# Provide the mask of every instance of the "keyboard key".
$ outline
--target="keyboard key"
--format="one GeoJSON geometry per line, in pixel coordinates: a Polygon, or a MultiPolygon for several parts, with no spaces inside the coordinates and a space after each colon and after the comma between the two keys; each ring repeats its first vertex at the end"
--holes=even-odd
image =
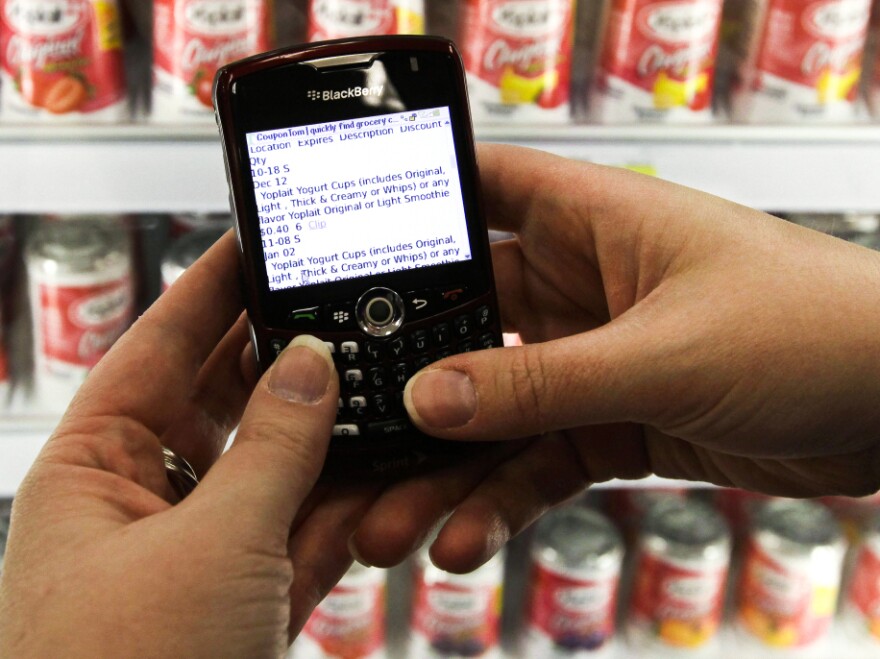
{"type": "Polygon", "coordinates": [[[343,378],[344,379],[345,387],[348,391],[353,392],[360,391],[363,387],[364,381],[363,383],[364,377],[363,372],[359,369],[350,369],[345,371],[343,378]]]}
{"type": "Polygon", "coordinates": [[[451,327],[449,323],[440,323],[432,328],[433,339],[434,345],[442,347],[448,346],[451,340],[451,327]]]}
{"type": "Polygon", "coordinates": [[[398,337],[389,344],[390,351],[392,356],[397,358],[402,357],[406,355],[406,346],[403,337],[398,337]]]}
{"type": "Polygon", "coordinates": [[[408,418],[402,418],[384,421],[374,422],[367,425],[366,429],[367,435],[384,437],[413,431],[414,427],[408,418]]]}
{"type": "Polygon", "coordinates": [[[352,396],[349,400],[349,407],[355,417],[362,417],[366,416],[367,410],[367,399],[363,396],[352,396]]]}
{"type": "Polygon", "coordinates": [[[370,402],[372,408],[378,415],[383,416],[387,415],[391,410],[391,404],[387,394],[376,394],[371,397],[370,402]]]}
{"type": "Polygon", "coordinates": [[[395,387],[404,387],[410,376],[410,372],[407,363],[403,362],[394,365],[392,368],[392,382],[395,387]]]}
{"type": "Polygon", "coordinates": [[[356,436],[360,436],[360,429],[358,425],[354,424],[335,424],[332,431],[332,436],[337,437],[356,436]]]}
{"type": "Polygon", "coordinates": [[[454,323],[454,328],[455,334],[459,339],[468,337],[472,334],[473,328],[473,321],[471,317],[467,315],[462,315],[455,318],[454,323]]]}
{"type": "Polygon", "coordinates": [[[417,320],[428,316],[436,312],[439,307],[438,303],[439,297],[435,291],[432,290],[408,291],[404,297],[406,318],[410,320],[417,320]]]}
{"type": "Polygon", "coordinates": [[[360,345],[355,341],[344,341],[340,347],[342,364],[357,364],[360,356],[360,345]]]}
{"type": "Polygon", "coordinates": [[[492,316],[490,307],[487,305],[482,305],[476,310],[475,315],[477,326],[479,329],[483,329],[492,324],[492,316]]]}
{"type": "Polygon", "coordinates": [[[382,389],[386,387],[387,383],[387,373],[385,369],[380,367],[376,367],[369,370],[367,374],[369,386],[374,389],[382,389]]]}
{"type": "Polygon", "coordinates": [[[441,306],[445,309],[450,309],[462,303],[466,300],[467,292],[467,288],[463,286],[454,286],[441,289],[437,289],[437,294],[440,299],[441,306]]]}
{"type": "Polygon", "coordinates": [[[495,336],[491,333],[485,333],[479,337],[478,344],[481,349],[488,349],[498,347],[499,343],[495,336]]]}
{"type": "Polygon", "coordinates": [[[384,347],[380,342],[366,342],[365,349],[366,356],[369,361],[376,362],[381,361],[384,357],[385,352],[384,347]]]}
{"type": "Polygon", "coordinates": [[[428,348],[428,332],[425,330],[417,330],[410,335],[410,342],[413,352],[418,353],[424,353],[428,348]]]}
{"type": "Polygon", "coordinates": [[[292,329],[311,330],[318,328],[321,320],[321,315],[319,307],[315,306],[306,308],[298,309],[291,311],[288,317],[287,325],[292,329]]]}

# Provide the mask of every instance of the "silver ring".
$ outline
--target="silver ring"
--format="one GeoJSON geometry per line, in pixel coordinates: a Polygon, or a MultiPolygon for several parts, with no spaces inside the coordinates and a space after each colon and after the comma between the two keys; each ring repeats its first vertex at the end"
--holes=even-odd
{"type": "Polygon", "coordinates": [[[193,491],[198,484],[198,478],[193,468],[186,460],[167,448],[163,446],[162,449],[167,478],[172,488],[181,500],[193,491]]]}

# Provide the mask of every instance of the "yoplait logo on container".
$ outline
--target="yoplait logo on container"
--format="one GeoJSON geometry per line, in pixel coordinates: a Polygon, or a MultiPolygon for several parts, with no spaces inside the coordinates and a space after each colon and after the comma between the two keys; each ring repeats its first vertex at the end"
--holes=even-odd
{"type": "Polygon", "coordinates": [[[525,2],[511,2],[499,5],[492,13],[492,20],[501,31],[516,37],[533,37],[557,30],[566,17],[567,7],[565,2],[548,2],[544,0],[529,0],[525,2]]]}
{"type": "Polygon", "coordinates": [[[697,42],[710,37],[717,28],[720,17],[721,3],[713,0],[702,2],[665,2],[647,6],[640,13],[637,20],[639,27],[648,37],[672,44],[697,42]]]}
{"type": "Polygon", "coordinates": [[[337,589],[331,592],[323,601],[320,606],[320,610],[330,616],[342,618],[362,617],[370,613],[375,603],[371,593],[360,590],[346,590],[338,586],[337,589]]]}
{"type": "Polygon", "coordinates": [[[4,13],[5,20],[18,34],[50,37],[67,33],[71,31],[76,27],[85,22],[88,8],[86,0],[10,0],[5,4],[4,13]]]}
{"type": "Polygon", "coordinates": [[[612,593],[609,587],[601,585],[592,585],[594,586],[572,587],[559,589],[555,594],[554,598],[556,602],[562,609],[577,612],[586,612],[606,606],[611,599],[612,593]]]}
{"type": "Polygon", "coordinates": [[[370,0],[320,0],[313,5],[312,11],[314,20],[326,30],[334,33],[349,34],[366,34],[378,28],[383,23],[384,13],[390,9],[385,8],[370,0]]]}
{"type": "Polygon", "coordinates": [[[132,303],[131,292],[128,285],[124,285],[94,296],[79,300],[73,304],[69,312],[70,318],[75,325],[84,328],[91,328],[103,326],[125,317],[129,311],[132,303]]]}
{"type": "Polygon", "coordinates": [[[449,589],[435,588],[427,593],[427,601],[431,609],[445,615],[455,617],[468,617],[477,615],[486,610],[491,592],[459,591],[449,589]]]}
{"type": "MultiPolygon", "coordinates": [[[[758,564],[753,570],[754,583],[773,597],[788,603],[793,607],[797,605],[801,599],[809,595],[811,586],[807,575],[795,573],[779,573],[774,568],[758,564]]],[[[777,604],[778,608],[782,608],[785,604],[777,604]]]]}
{"type": "Polygon", "coordinates": [[[208,36],[215,36],[235,34],[247,29],[248,23],[248,12],[245,0],[192,0],[188,2],[183,2],[178,5],[177,18],[191,32],[208,36]]]}
{"type": "Polygon", "coordinates": [[[706,602],[713,599],[718,591],[718,580],[709,578],[695,576],[693,577],[683,577],[667,580],[664,584],[664,589],[666,593],[674,599],[698,603],[706,602]]]}
{"type": "Polygon", "coordinates": [[[831,2],[820,2],[808,8],[804,14],[804,26],[806,30],[818,38],[838,40],[860,36],[867,28],[870,16],[871,0],[836,0],[831,2]]]}

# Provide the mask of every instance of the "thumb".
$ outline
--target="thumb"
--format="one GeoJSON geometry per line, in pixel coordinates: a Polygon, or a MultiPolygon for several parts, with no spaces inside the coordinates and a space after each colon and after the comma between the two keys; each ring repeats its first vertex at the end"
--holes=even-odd
{"type": "Polygon", "coordinates": [[[624,351],[614,346],[621,343],[610,325],[585,333],[543,343],[473,352],[455,356],[439,361],[416,374],[407,384],[404,395],[405,406],[414,423],[427,434],[448,439],[512,439],[532,436],[551,431],[596,424],[640,420],[640,403],[632,386],[633,371],[632,356],[623,359],[624,351]]]}
{"type": "Polygon", "coordinates": [[[204,479],[184,504],[195,504],[201,496],[226,513],[259,524],[264,522],[287,533],[299,507],[314,485],[322,468],[337,409],[339,384],[330,352],[323,342],[312,336],[303,335],[295,338],[259,381],[246,408],[232,446],[207,473],[204,479]]]}

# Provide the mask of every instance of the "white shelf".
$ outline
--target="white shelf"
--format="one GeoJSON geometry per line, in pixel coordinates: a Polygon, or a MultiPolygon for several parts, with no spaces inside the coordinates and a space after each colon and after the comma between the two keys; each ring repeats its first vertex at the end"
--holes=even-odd
{"type": "Polygon", "coordinates": [[[106,127],[43,126],[28,128],[0,127],[0,171],[5,172],[0,183],[0,213],[126,213],[149,212],[228,212],[227,189],[222,154],[216,132],[211,127],[178,129],[131,125],[106,127]]]}
{"type": "Polygon", "coordinates": [[[26,431],[19,429],[10,432],[0,424],[0,499],[13,497],[15,493],[48,437],[50,433],[49,431],[26,431]]]}
{"type": "MultiPolygon", "coordinates": [[[[476,129],[479,140],[523,144],[573,158],[650,171],[665,179],[701,189],[753,207],[794,212],[880,212],[880,187],[875,179],[880,168],[880,125],[863,125],[828,127],[793,126],[763,127],[724,125],[685,127],[642,126],[614,127],[578,125],[554,127],[524,126],[486,126],[476,129]]],[[[0,212],[130,213],[135,212],[223,212],[228,209],[226,180],[215,126],[166,126],[133,124],[118,126],[0,126],[0,212]]]]}

